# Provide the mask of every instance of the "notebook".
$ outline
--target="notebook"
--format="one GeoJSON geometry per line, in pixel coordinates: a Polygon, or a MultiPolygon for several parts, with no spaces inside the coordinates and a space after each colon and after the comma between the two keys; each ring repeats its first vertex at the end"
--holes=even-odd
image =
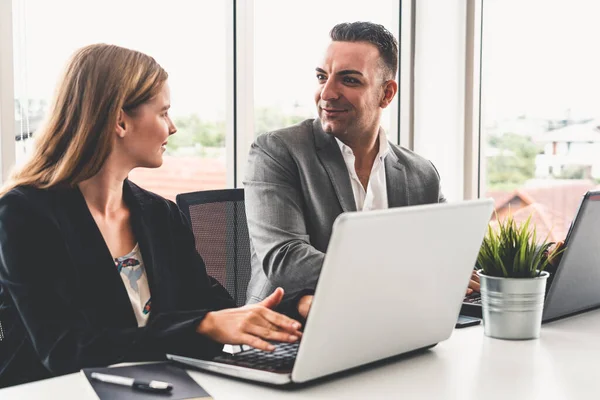
{"type": "Polygon", "coordinates": [[[155,399],[168,398],[169,400],[188,399],[212,399],[208,392],[195,382],[184,369],[178,367],[170,363],[160,362],[119,367],[105,368],[86,368],[81,371],[87,379],[100,400],[110,399],[115,400],[155,399]],[[171,384],[173,388],[168,394],[154,393],[135,390],[131,387],[98,381],[91,378],[91,372],[115,375],[148,381],[155,380],[167,382],[171,384]]]}

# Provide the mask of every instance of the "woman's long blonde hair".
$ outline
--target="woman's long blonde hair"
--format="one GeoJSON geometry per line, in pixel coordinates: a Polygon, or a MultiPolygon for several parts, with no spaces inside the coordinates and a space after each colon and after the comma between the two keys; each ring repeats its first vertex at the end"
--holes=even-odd
{"type": "Polygon", "coordinates": [[[49,188],[57,186],[67,186],[72,187],[98,173],[111,151],[116,126],[120,110],[130,112],[159,93],[168,76],[166,72],[152,57],[136,51],[112,45],[96,44],[79,49],[72,57],[59,84],[46,122],[36,133],[35,149],[30,159],[21,167],[15,170],[0,191],[0,196],[17,186],[27,185],[39,188],[49,188]]]}

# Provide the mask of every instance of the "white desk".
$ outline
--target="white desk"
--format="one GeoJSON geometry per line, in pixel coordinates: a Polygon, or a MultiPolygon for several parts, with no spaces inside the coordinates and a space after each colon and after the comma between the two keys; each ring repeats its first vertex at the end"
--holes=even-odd
{"type": "MultiPolygon", "coordinates": [[[[544,325],[540,339],[529,341],[504,341],[484,337],[482,326],[455,330],[451,338],[423,354],[323,382],[296,390],[285,390],[255,385],[191,370],[190,375],[216,399],[388,399],[475,399],[479,400],[500,399],[598,399],[600,395],[600,310],[544,325]]],[[[84,377],[78,373],[0,390],[0,400],[43,399],[78,399],[94,398],[84,377]]]]}

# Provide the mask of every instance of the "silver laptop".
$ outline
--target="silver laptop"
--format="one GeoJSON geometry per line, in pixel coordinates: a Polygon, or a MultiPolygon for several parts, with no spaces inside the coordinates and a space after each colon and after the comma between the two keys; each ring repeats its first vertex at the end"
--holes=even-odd
{"type": "Polygon", "coordinates": [[[341,214],[334,223],[333,231],[301,342],[297,344],[280,344],[272,354],[253,349],[233,355],[224,354],[211,360],[200,360],[177,355],[166,355],[170,359],[197,368],[245,379],[275,384],[301,383],[398,355],[433,346],[449,337],[457,320],[460,308],[493,207],[493,200],[468,201],[450,204],[437,204],[341,214]]]}
{"type": "Polygon", "coordinates": [[[585,194],[565,240],[566,249],[558,266],[544,304],[543,321],[546,322],[595,308],[600,307],[600,191],[590,191],[585,194]]]}

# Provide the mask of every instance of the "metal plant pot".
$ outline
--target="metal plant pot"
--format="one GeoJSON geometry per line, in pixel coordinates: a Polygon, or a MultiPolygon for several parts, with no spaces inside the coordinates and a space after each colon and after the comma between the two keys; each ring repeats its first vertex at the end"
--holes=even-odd
{"type": "Polygon", "coordinates": [[[503,339],[539,339],[544,301],[546,282],[549,275],[545,270],[539,277],[531,278],[505,278],[489,276],[480,273],[480,278],[484,331],[486,336],[503,339]]]}

